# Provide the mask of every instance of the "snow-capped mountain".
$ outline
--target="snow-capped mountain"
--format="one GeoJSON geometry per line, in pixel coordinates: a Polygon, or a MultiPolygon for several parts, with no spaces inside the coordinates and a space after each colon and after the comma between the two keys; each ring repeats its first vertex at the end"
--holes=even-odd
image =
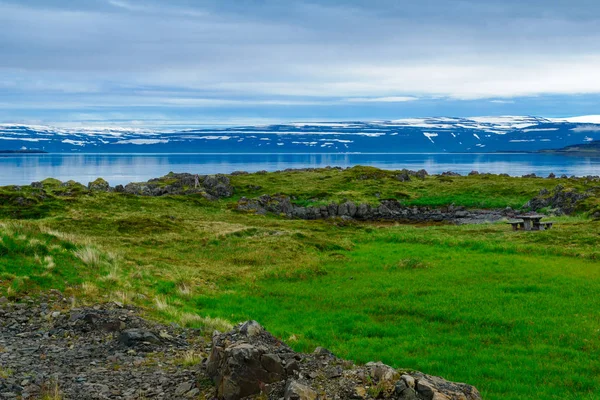
{"type": "Polygon", "coordinates": [[[262,126],[249,126],[171,130],[111,127],[65,128],[30,125],[0,124],[0,150],[37,149],[49,152],[116,153],[134,153],[147,152],[170,153],[319,153],[353,152],[374,153],[414,152],[419,153],[450,152],[500,152],[535,151],[545,149],[555,149],[600,139],[600,120],[578,117],[567,119],[549,119],[537,117],[494,117],[451,118],[447,117],[402,119],[386,121],[356,122],[291,123],[262,126]]]}

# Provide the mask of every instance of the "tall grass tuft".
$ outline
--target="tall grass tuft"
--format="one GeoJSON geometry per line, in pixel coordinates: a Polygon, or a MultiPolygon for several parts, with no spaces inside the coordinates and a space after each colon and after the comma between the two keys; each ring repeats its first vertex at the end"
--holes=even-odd
{"type": "Polygon", "coordinates": [[[91,266],[96,267],[100,266],[102,260],[100,252],[96,249],[90,246],[85,246],[80,248],[73,251],[73,254],[87,265],[91,266]]]}

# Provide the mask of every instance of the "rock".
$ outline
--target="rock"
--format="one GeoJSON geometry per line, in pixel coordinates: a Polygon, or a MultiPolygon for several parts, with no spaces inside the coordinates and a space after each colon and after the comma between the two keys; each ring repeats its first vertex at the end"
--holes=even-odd
{"type": "Polygon", "coordinates": [[[242,324],[242,325],[239,330],[240,332],[241,333],[247,336],[252,337],[258,335],[264,331],[263,327],[256,321],[252,320],[253,321],[248,321],[242,324]]]}
{"type": "Polygon", "coordinates": [[[286,374],[286,370],[284,368],[282,364],[282,360],[275,354],[268,353],[270,354],[263,354],[260,359],[261,365],[266,371],[274,373],[283,376],[286,374]]]}
{"type": "Polygon", "coordinates": [[[429,175],[426,170],[422,169],[416,172],[415,176],[420,179],[424,179],[429,175]]]}
{"type": "Polygon", "coordinates": [[[231,186],[229,178],[227,176],[218,174],[220,175],[211,175],[204,177],[201,184],[204,189],[210,194],[218,198],[229,197],[233,194],[233,187],[231,186]]]}
{"type": "Polygon", "coordinates": [[[334,356],[332,352],[325,348],[318,346],[320,347],[315,348],[315,349],[313,352],[314,355],[319,356],[331,357],[334,356]]]}
{"type": "Polygon", "coordinates": [[[418,380],[416,386],[416,390],[419,395],[424,399],[422,400],[432,400],[435,392],[434,391],[433,387],[430,385],[428,381],[424,380],[418,380]]]}
{"type": "Polygon", "coordinates": [[[119,336],[118,341],[128,347],[134,346],[138,344],[145,343],[153,343],[155,344],[160,343],[160,339],[155,335],[151,332],[146,330],[140,329],[129,329],[122,332],[119,336]]]}
{"type": "Polygon", "coordinates": [[[124,186],[120,185],[114,189],[116,192],[142,196],[159,196],[170,195],[199,194],[209,200],[214,200],[225,197],[230,197],[233,193],[233,188],[228,177],[224,175],[197,175],[186,173],[175,173],[171,172],[163,177],[151,179],[147,182],[135,183],[130,183],[124,186]]]}
{"type": "Polygon", "coordinates": [[[414,389],[416,384],[415,380],[412,376],[405,374],[401,376],[401,380],[407,385],[407,387],[414,389]]]}
{"type": "Polygon", "coordinates": [[[190,382],[183,382],[185,383],[181,383],[176,389],[174,393],[177,396],[181,396],[193,389],[193,384],[190,382]]]}
{"type": "Polygon", "coordinates": [[[354,388],[353,398],[367,399],[367,392],[366,388],[361,386],[358,386],[354,388]]]}
{"type": "Polygon", "coordinates": [[[413,386],[412,388],[407,384],[405,380],[399,380],[395,385],[394,389],[394,393],[398,398],[398,400],[419,400],[413,386]]]}
{"type": "Polygon", "coordinates": [[[192,398],[213,398],[214,388],[202,385],[202,394],[194,383],[208,380],[203,368],[188,367],[174,368],[184,351],[205,352],[206,348],[202,333],[194,330],[161,325],[143,320],[131,306],[125,305],[121,308],[111,302],[67,311],[61,293],[38,293],[39,298],[20,297],[18,306],[10,304],[0,306],[0,365],[11,372],[9,378],[0,377],[0,398],[45,399],[56,386],[60,389],[60,396],[52,394],[51,398],[78,399],[123,399],[156,398],[169,399],[192,398]],[[149,346],[140,344],[134,348],[124,348],[113,333],[100,329],[107,321],[126,321],[128,326],[141,332],[166,331],[172,339],[149,346]]]}
{"type": "Polygon", "coordinates": [[[551,192],[543,188],[537,196],[527,202],[523,207],[536,211],[545,208],[553,209],[556,214],[572,214],[576,209],[579,203],[593,194],[593,191],[581,193],[575,189],[565,189],[563,185],[558,184],[551,192]]]}
{"type": "Polygon", "coordinates": [[[293,376],[295,372],[300,370],[300,367],[297,361],[296,360],[292,360],[286,364],[285,368],[288,375],[293,376]]]}
{"type": "Polygon", "coordinates": [[[380,362],[370,362],[365,365],[366,366],[370,376],[377,382],[387,383],[390,384],[399,378],[399,374],[391,367],[384,364],[380,362]]]}
{"type": "Polygon", "coordinates": [[[417,372],[411,375],[415,378],[416,384],[415,388],[420,397],[424,399],[435,400],[453,399],[476,400],[481,400],[481,396],[477,389],[472,386],[461,383],[456,383],[447,381],[439,377],[431,376],[417,372]]]}
{"type": "Polygon", "coordinates": [[[272,383],[282,380],[285,376],[268,371],[262,366],[261,359],[263,355],[261,349],[247,343],[235,343],[232,345],[224,348],[215,344],[213,340],[213,348],[207,366],[207,370],[217,388],[217,393],[218,397],[228,400],[233,400],[260,393],[265,383],[272,383]]]}
{"type": "Polygon", "coordinates": [[[352,219],[368,221],[389,220],[412,222],[445,221],[457,223],[478,223],[501,220],[506,214],[501,210],[475,210],[467,211],[460,207],[449,206],[436,209],[422,206],[418,207],[412,206],[408,207],[393,199],[381,200],[379,207],[373,207],[368,204],[358,204],[348,201],[338,204],[333,203],[326,206],[306,207],[292,205],[290,197],[281,195],[263,195],[255,199],[241,198],[237,204],[237,210],[259,214],[272,213],[290,218],[295,218],[307,220],[333,218],[352,219]]]}
{"type": "Polygon", "coordinates": [[[474,176],[479,175],[479,172],[474,170],[472,171],[467,175],[470,176],[474,176]]]}
{"type": "Polygon", "coordinates": [[[406,171],[402,171],[401,173],[395,176],[395,178],[401,182],[406,182],[411,181],[411,179],[410,174],[406,171]]]}
{"type": "Polygon", "coordinates": [[[92,191],[103,192],[109,192],[111,188],[108,182],[101,178],[98,178],[92,182],[88,182],[88,189],[92,191]]]}
{"type": "Polygon", "coordinates": [[[310,387],[304,384],[300,383],[296,381],[290,381],[287,385],[285,390],[284,399],[287,400],[317,400],[317,392],[310,387]]]}

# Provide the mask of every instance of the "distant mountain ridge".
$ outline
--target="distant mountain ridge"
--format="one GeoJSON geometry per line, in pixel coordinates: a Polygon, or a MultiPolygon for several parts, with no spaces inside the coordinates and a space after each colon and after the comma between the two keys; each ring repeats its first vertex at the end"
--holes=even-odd
{"type": "Polygon", "coordinates": [[[202,128],[175,130],[111,127],[62,128],[34,125],[0,124],[0,150],[23,148],[65,153],[258,153],[401,153],[486,152],[528,152],[560,148],[600,140],[600,123],[579,122],[576,118],[561,120],[526,116],[460,118],[444,117],[403,119],[386,121],[314,122],[230,127],[222,128],[202,128]]]}
{"type": "Polygon", "coordinates": [[[600,141],[590,141],[592,142],[581,144],[571,145],[560,149],[552,150],[546,150],[542,152],[560,154],[586,155],[593,155],[600,156],[600,141]]]}

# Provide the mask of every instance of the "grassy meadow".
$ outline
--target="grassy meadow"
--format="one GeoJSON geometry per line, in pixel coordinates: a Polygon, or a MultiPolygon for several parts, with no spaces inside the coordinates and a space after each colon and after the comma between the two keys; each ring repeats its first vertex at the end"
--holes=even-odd
{"type": "MultiPolygon", "coordinates": [[[[44,189],[0,187],[0,294],[16,299],[54,288],[73,296],[73,304],[112,300],[142,306],[151,317],[211,331],[227,329],[233,323],[253,318],[298,350],[309,351],[323,345],[339,356],[361,362],[379,360],[399,368],[412,369],[475,385],[486,399],[599,399],[600,391],[600,222],[588,218],[583,208],[577,216],[553,218],[557,222],[553,230],[540,232],[514,232],[504,223],[473,225],[412,225],[384,222],[361,223],[338,220],[314,221],[290,220],[273,215],[262,216],[237,212],[232,205],[242,196],[282,193],[305,205],[347,200],[375,203],[380,199],[394,198],[406,204],[439,206],[448,204],[487,208],[520,207],[542,189],[552,190],[557,184],[582,190],[595,185],[582,179],[515,178],[483,175],[464,177],[430,177],[400,183],[393,172],[361,167],[342,171],[288,172],[231,176],[235,197],[211,202],[198,195],[154,197],[139,197],[113,193],[89,193],[82,189],[66,193],[56,182],[47,181],[44,189]]],[[[588,210],[599,206],[597,196],[583,202],[588,210]]]]}

